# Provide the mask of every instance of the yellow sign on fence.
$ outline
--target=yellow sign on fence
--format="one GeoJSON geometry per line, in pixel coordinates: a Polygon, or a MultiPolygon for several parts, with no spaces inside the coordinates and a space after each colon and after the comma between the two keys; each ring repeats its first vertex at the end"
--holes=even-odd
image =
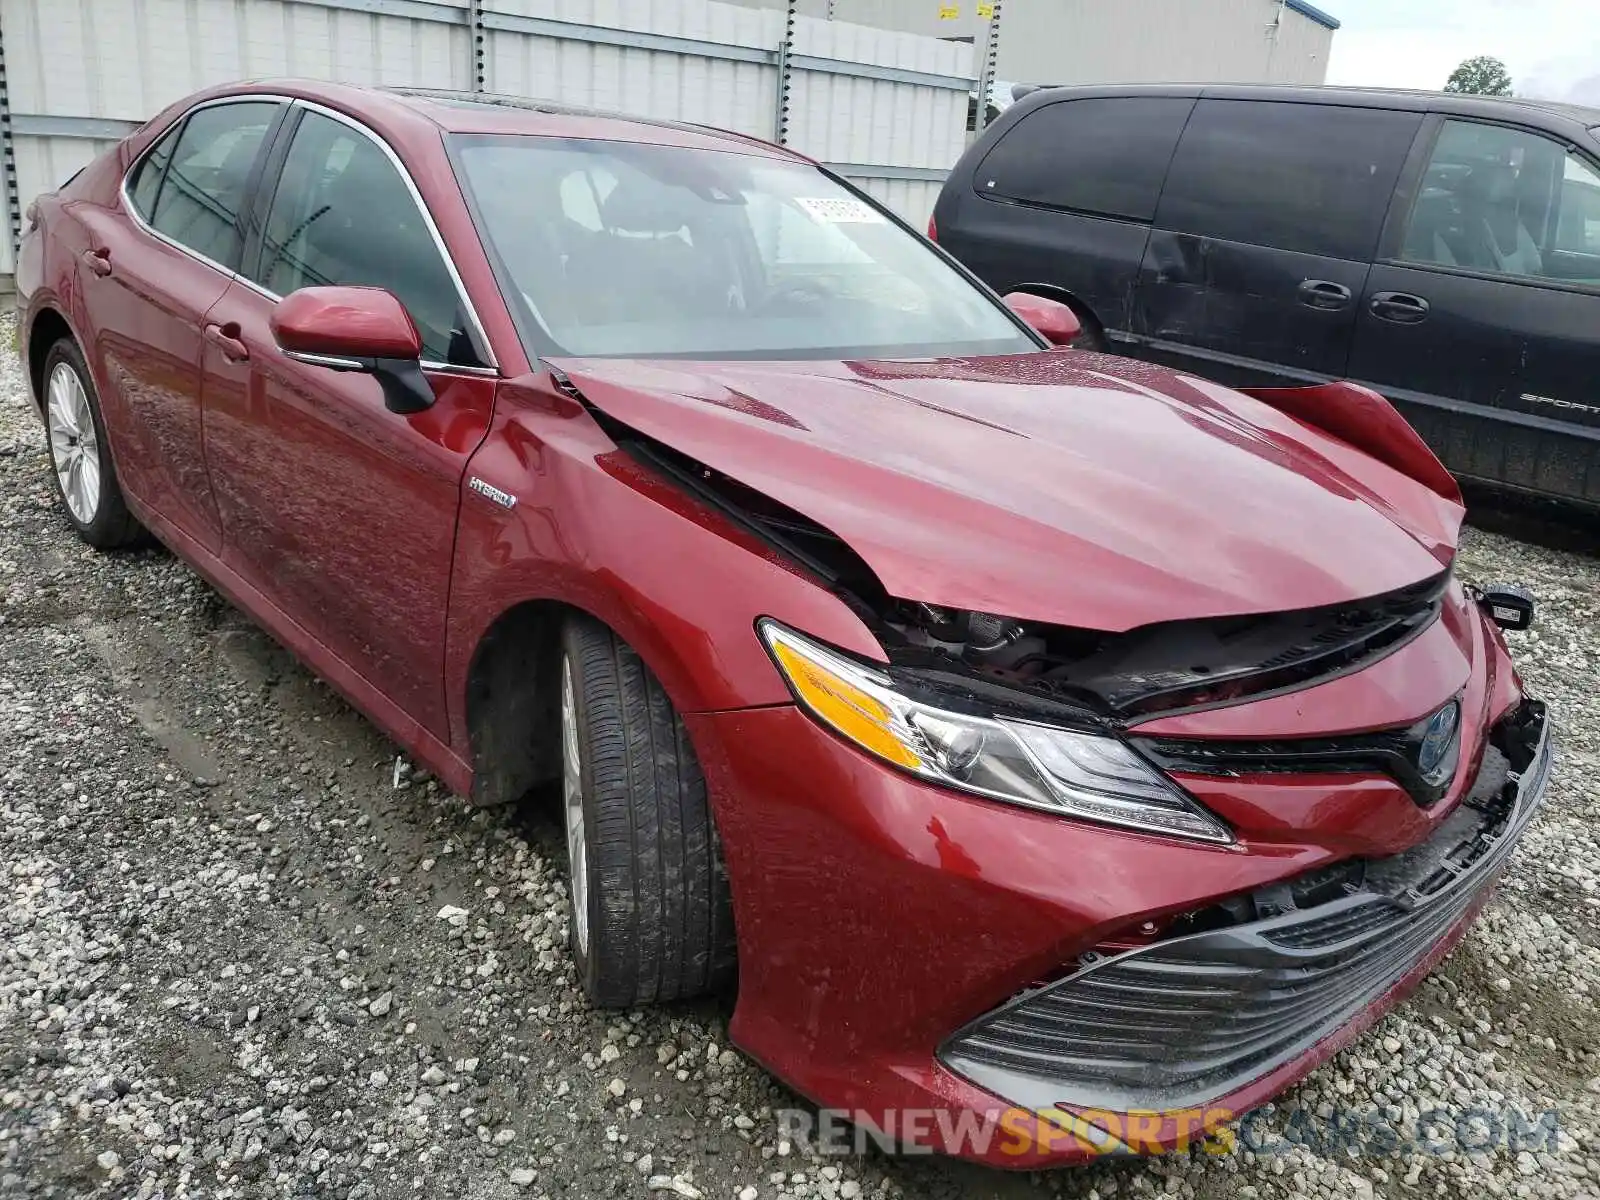
{"type": "Polygon", "coordinates": [[[958,5],[947,5],[941,4],[939,8],[939,20],[954,20],[959,18],[960,12],[958,5]]]}
{"type": "Polygon", "coordinates": [[[979,1],[976,6],[976,14],[980,19],[987,20],[992,18],[994,14],[994,7],[993,3],[979,1]]]}

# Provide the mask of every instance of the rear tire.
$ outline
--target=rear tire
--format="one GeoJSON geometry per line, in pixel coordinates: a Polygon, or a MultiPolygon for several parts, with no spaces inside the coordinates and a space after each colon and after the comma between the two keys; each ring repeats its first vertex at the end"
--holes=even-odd
{"type": "Polygon", "coordinates": [[[601,624],[587,617],[572,617],[564,628],[561,676],[563,807],[572,872],[570,942],[586,993],[601,1007],[623,1007],[683,999],[724,988],[733,980],[736,959],[731,900],[702,775],[684,727],[661,686],[634,651],[601,624]]]}
{"type": "Polygon", "coordinates": [[[45,358],[43,398],[47,438],[57,496],[67,518],[82,541],[98,549],[116,549],[142,541],[145,532],[127,507],[114,469],[99,400],[81,352],[73,339],[62,337],[50,349],[45,358]]]}

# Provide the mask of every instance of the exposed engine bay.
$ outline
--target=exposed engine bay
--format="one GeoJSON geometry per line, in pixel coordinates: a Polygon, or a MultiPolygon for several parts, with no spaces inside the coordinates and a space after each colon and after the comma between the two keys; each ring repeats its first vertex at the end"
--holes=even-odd
{"type": "Polygon", "coordinates": [[[889,651],[896,665],[940,668],[954,660],[990,678],[1127,718],[1176,708],[1215,704],[1330,677],[1363,665],[1417,636],[1437,615],[1448,576],[1447,571],[1412,588],[1348,605],[1292,612],[1171,622],[1115,634],[1045,625],[1031,625],[988,614],[948,612],[925,605],[894,602],[885,616],[885,625],[904,641],[889,651]]]}

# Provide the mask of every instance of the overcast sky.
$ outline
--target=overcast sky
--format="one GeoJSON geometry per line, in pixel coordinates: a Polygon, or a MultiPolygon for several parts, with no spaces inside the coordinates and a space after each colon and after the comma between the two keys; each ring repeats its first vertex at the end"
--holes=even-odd
{"type": "Polygon", "coordinates": [[[1600,103],[1600,0],[1312,0],[1343,23],[1334,36],[1328,83],[1439,89],[1461,60],[1484,53],[1505,61],[1517,94],[1600,103]]]}

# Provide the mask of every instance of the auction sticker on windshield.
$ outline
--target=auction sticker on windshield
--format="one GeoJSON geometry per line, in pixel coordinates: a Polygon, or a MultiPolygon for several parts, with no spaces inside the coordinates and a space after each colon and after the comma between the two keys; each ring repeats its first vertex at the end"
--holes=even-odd
{"type": "Polygon", "coordinates": [[[823,223],[884,223],[883,215],[864,202],[851,197],[828,197],[818,198],[796,197],[795,202],[803,208],[817,221],[823,223]]]}

